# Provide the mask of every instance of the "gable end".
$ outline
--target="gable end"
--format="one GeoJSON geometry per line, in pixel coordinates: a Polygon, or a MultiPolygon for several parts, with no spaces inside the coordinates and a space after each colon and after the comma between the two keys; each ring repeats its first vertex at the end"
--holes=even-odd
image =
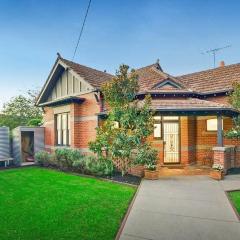
{"type": "Polygon", "coordinates": [[[183,87],[179,84],[169,79],[167,79],[163,81],[154,85],[152,89],[183,89],[183,87]]]}
{"type": "Polygon", "coordinates": [[[44,86],[41,91],[37,100],[36,105],[42,106],[41,105],[43,104],[61,99],[72,96],[77,96],[87,92],[93,91],[95,88],[90,84],[82,77],[77,73],[76,73],[64,63],[60,60],[62,59],[57,59],[44,86]]]}

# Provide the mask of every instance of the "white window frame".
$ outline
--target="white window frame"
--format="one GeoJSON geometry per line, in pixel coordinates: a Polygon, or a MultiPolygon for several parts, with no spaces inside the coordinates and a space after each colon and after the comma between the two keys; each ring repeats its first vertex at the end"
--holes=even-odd
{"type": "Polygon", "coordinates": [[[63,112],[65,113],[60,113],[55,115],[56,131],[55,129],[56,137],[56,145],[59,146],[70,146],[71,144],[71,135],[70,118],[70,113],[68,112],[63,112]]]}

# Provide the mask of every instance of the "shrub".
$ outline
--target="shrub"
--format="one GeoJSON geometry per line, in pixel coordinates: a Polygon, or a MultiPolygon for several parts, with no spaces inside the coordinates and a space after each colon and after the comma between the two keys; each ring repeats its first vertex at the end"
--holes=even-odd
{"type": "Polygon", "coordinates": [[[110,175],[113,173],[114,167],[112,161],[109,160],[104,158],[100,158],[100,159],[94,156],[86,156],[82,154],[79,150],[73,149],[64,148],[60,149],[61,148],[54,150],[56,151],[52,154],[51,154],[45,151],[41,151],[35,154],[35,158],[39,165],[46,166],[50,166],[59,168],[64,169],[71,170],[82,173],[87,173],[87,174],[99,176],[110,175]]]}
{"type": "Polygon", "coordinates": [[[146,168],[150,170],[155,170],[156,168],[157,161],[157,157],[158,151],[156,149],[150,148],[152,147],[148,144],[144,144],[142,148],[140,148],[137,152],[136,157],[134,161],[134,164],[138,164],[145,165],[146,168]]]}
{"type": "Polygon", "coordinates": [[[112,174],[114,169],[114,165],[113,165],[112,161],[111,161],[107,159],[103,160],[104,159],[98,159],[94,156],[85,156],[84,159],[84,169],[86,173],[91,174],[98,176],[110,175],[112,174]]]}
{"type": "Polygon", "coordinates": [[[85,156],[83,157],[78,159],[73,161],[73,162],[72,166],[74,171],[83,173],[85,168],[85,163],[84,159],[85,161],[85,156]]]}
{"type": "Polygon", "coordinates": [[[60,149],[56,149],[55,152],[55,156],[58,166],[58,167],[62,168],[66,168],[71,169],[73,166],[73,162],[79,160],[80,160],[84,157],[83,156],[80,151],[75,149],[62,148],[60,149]]]}
{"type": "Polygon", "coordinates": [[[50,160],[51,156],[50,153],[49,153],[46,151],[40,151],[35,154],[35,159],[38,164],[44,166],[48,166],[50,164],[50,160]]]}

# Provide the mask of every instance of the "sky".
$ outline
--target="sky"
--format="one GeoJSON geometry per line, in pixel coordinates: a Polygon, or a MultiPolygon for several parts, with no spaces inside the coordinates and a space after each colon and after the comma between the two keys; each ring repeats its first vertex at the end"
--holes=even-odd
{"type": "MultiPolygon", "coordinates": [[[[185,0],[92,0],[84,31],[74,61],[84,65],[109,72],[114,73],[121,63],[125,63],[132,67],[137,68],[155,63],[158,58],[163,70],[174,76],[207,69],[213,67],[213,58],[210,54],[201,54],[210,49],[231,45],[232,46],[217,53],[217,62],[224,60],[226,64],[240,63],[240,0],[203,0],[199,1],[185,0]]],[[[88,3],[88,0],[0,0],[0,107],[11,98],[19,94],[23,94],[29,89],[37,89],[42,87],[54,63],[58,51],[63,57],[71,60],[88,3]]]]}

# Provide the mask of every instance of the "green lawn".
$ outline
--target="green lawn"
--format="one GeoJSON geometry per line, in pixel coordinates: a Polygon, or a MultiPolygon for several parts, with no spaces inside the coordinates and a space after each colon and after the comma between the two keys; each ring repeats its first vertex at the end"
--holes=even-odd
{"type": "Polygon", "coordinates": [[[74,239],[89,240],[103,240],[114,239],[120,225],[123,217],[136,190],[136,188],[91,178],[77,176],[43,168],[33,167],[0,171],[0,239],[3,240],[44,240],[64,239],[69,240],[74,239]]]}
{"type": "Polygon", "coordinates": [[[228,193],[231,200],[236,209],[240,216],[240,190],[238,191],[233,191],[228,193]]]}

